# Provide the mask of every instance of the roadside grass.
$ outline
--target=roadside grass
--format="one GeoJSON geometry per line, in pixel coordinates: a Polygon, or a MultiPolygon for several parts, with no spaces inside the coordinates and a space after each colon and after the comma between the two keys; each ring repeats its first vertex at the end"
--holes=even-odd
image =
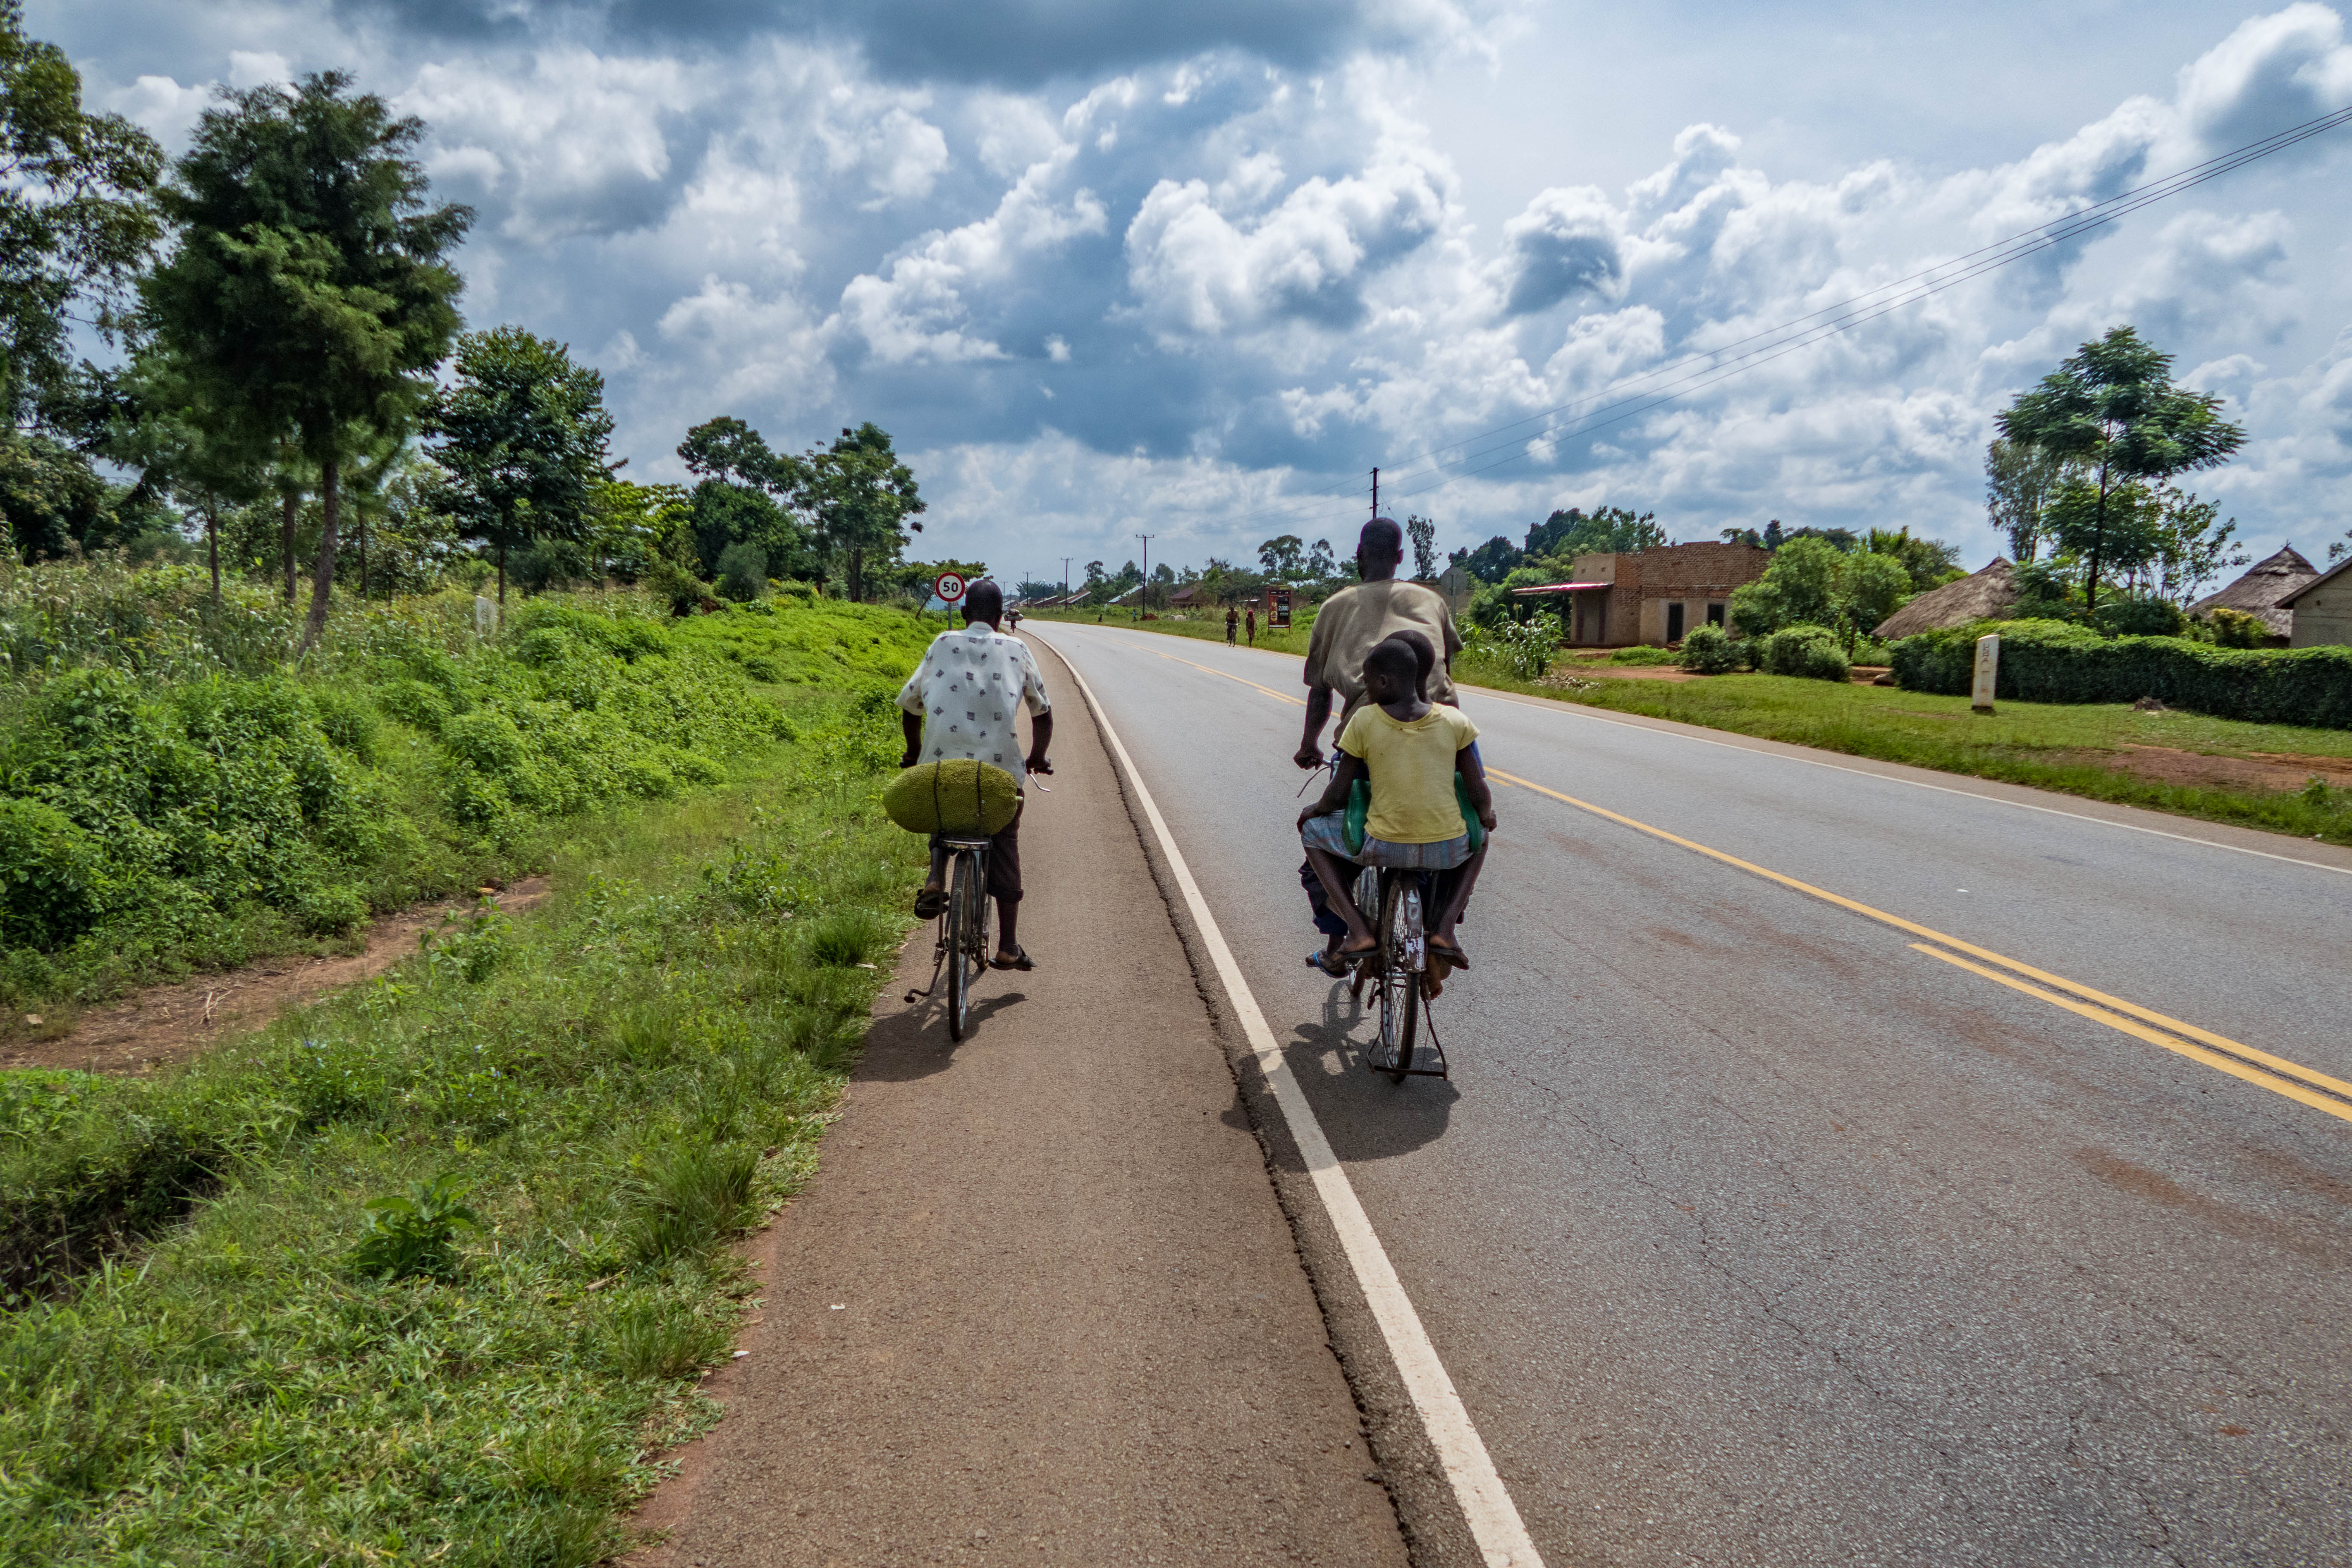
{"type": "MultiPolygon", "coordinates": [[[[2352,731],[2240,722],[2179,711],[2149,714],[2121,704],[2039,704],[2004,700],[1992,716],[1973,714],[1968,700],[1881,687],[1754,674],[1723,675],[1688,682],[1612,678],[1593,665],[1650,663],[1647,650],[1623,650],[1634,658],[1593,661],[1562,659],[1545,681],[1520,680],[1482,660],[1464,659],[1454,673],[1465,684],[1672,721],[1858,756],[1975,776],[2340,844],[2352,844],[2352,789],[2328,787],[2274,790],[2160,782],[2122,769],[2126,746],[2149,746],[2231,758],[2294,755],[2352,759],[2352,731]]],[[[1115,615],[1104,624],[1195,638],[1223,639],[1223,620],[1118,622],[1115,615]]],[[[1307,628],[1299,626],[1259,645],[1304,657],[1307,628]]],[[[1046,611],[1038,619],[1092,622],[1092,616],[1046,611]]]]}
{"type": "Polygon", "coordinates": [[[2161,782],[2122,770],[2126,746],[2149,746],[2235,759],[2283,754],[2352,758],[2352,731],[2247,723],[2182,712],[2146,713],[2122,704],[2067,705],[2002,701],[1991,716],[1974,714],[1968,700],[1886,688],[1756,674],[1727,675],[1684,682],[1625,679],[1564,669],[1540,683],[1523,680],[1473,663],[1455,672],[1464,683],[1691,724],[1853,755],[1991,779],[2336,843],[2352,844],[2352,790],[2338,788],[2265,790],[2161,782]]]}
{"type": "Polygon", "coordinates": [[[805,1180],[898,939],[922,847],[880,817],[876,773],[895,761],[898,741],[886,707],[871,701],[803,711],[798,740],[740,760],[712,790],[570,823],[551,902],[526,922],[485,909],[380,979],[152,1080],[0,1072],[0,1247],[10,1293],[0,1317],[0,1562],[51,1564],[587,1564],[627,1544],[614,1516],[658,1478],[657,1451],[710,1419],[692,1380],[726,1352],[755,1285],[725,1242],[805,1180]]]}
{"type": "MultiPolygon", "coordinates": [[[[1198,612],[1200,618],[1178,620],[1158,611],[1150,622],[1135,622],[1131,611],[1110,609],[1104,611],[1102,625],[1222,643],[1225,636],[1222,612],[1198,612]]],[[[1261,623],[1255,646],[1258,648],[1305,657],[1314,617],[1314,606],[1300,610],[1293,626],[1276,631],[1261,623]]],[[[1036,612],[1023,611],[1024,621],[1097,625],[1095,612],[1057,609],[1036,612]]],[[[1237,643],[1250,647],[1245,635],[1237,631],[1237,643]]]]}
{"type": "Polygon", "coordinates": [[[884,690],[901,680],[938,627],[901,609],[791,596],[675,622],[650,596],[626,590],[552,594],[514,603],[502,635],[481,636],[472,596],[454,592],[336,605],[323,649],[298,668],[284,659],[295,612],[253,584],[236,584],[215,607],[203,574],[174,567],[137,573],[103,561],[0,570],[0,1037],[70,1033],[78,1009],[141,985],[289,952],[352,950],[369,916],[548,868],[583,813],[688,793],[722,775],[728,761],[790,734],[793,710],[828,692],[884,690]]]}

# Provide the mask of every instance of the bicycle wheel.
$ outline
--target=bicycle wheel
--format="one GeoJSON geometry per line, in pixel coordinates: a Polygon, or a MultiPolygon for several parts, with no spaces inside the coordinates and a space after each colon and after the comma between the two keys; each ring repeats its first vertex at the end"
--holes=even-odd
{"type": "MultiPolygon", "coordinates": [[[[1381,910],[1381,873],[1376,867],[1360,868],[1354,889],[1354,900],[1359,910],[1377,932],[1381,910]]],[[[1350,1002],[1360,1003],[1366,980],[1377,965],[1377,958],[1371,961],[1359,960],[1351,963],[1350,1002]]]]}
{"type": "Polygon", "coordinates": [[[956,854],[950,904],[942,918],[947,923],[949,994],[947,1007],[951,1040],[961,1042],[968,1030],[971,972],[969,957],[973,926],[980,918],[978,910],[980,889],[975,855],[967,850],[956,854]]]}
{"type": "Polygon", "coordinates": [[[1414,1066],[1421,1001],[1420,973],[1425,963],[1421,900],[1416,879],[1408,874],[1392,873],[1385,879],[1381,905],[1381,1034],[1385,1068],[1400,1082],[1414,1066]]]}

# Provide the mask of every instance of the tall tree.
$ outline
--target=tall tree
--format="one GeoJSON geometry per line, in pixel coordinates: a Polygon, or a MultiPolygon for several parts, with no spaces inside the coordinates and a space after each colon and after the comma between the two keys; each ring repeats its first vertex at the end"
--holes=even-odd
{"type": "Polygon", "coordinates": [[[79,297],[95,300],[94,320],[103,333],[113,331],[132,276],[149,255],[161,231],[149,195],[163,169],[163,154],[153,139],[118,114],[89,114],[81,104],[81,78],[58,47],[26,37],[22,0],[0,0],[0,397],[12,427],[40,419],[45,403],[65,390],[69,370],[68,308],[79,297]]]}
{"type": "Polygon", "coordinates": [[[2116,490],[2224,463],[2244,441],[2244,429],[2220,417],[2221,397],[2179,387],[2169,379],[2173,358],[2146,342],[2129,326],[2121,326],[2089,342],[1997,418],[2002,437],[2053,458],[2071,460],[2095,479],[2095,501],[2089,522],[2085,607],[2095,611],[2110,505],[2116,490]]]}
{"type": "Polygon", "coordinates": [[[1305,573],[1304,542],[1298,535],[1284,534],[1262,542],[1256,550],[1262,568],[1268,577],[1277,582],[1291,582],[1305,573]]]}
{"type": "Polygon", "coordinates": [[[462,536],[493,543],[498,564],[499,601],[503,606],[509,547],[537,539],[584,539],[593,527],[589,507],[594,487],[608,478],[607,441],[615,421],[604,405],[602,374],[570,361],[568,346],[538,338],[516,326],[465,334],[458,342],[453,382],[432,399],[426,426],[438,442],[434,456],[451,475],[451,499],[462,536]]]}
{"type": "Polygon", "coordinates": [[[142,472],[140,489],[170,497],[203,520],[214,603],[220,603],[219,527],[221,510],[256,501],[267,488],[268,449],[252,439],[250,429],[207,405],[201,391],[169,357],[151,350],[135,357],[121,378],[125,394],[101,449],[108,458],[142,472]]]}
{"type": "Polygon", "coordinates": [[[691,510],[698,553],[706,571],[715,571],[719,555],[735,543],[750,544],[761,550],[773,576],[822,575],[822,567],[811,563],[807,531],[786,508],[807,502],[814,467],[793,455],[773,453],[759,431],[733,416],[722,416],[693,427],[676,451],[691,472],[702,477],[692,495],[691,510]]]}
{"type": "Polygon", "coordinates": [[[1988,447],[1985,465],[1988,514],[1994,528],[2008,537],[2012,563],[2021,564],[2036,560],[2042,535],[2045,511],[2064,475],[2070,460],[2063,455],[1997,437],[1988,447]]]}
{"type": "Polygon", "coordinates": [[[801,496],[817,521],[818,540],[825,551],[844,560],[849,598],[861,601],[865,595],[865,568],[869,559],[893,563],[909,542],[906,531],[921,531],[922,523],[911,520],[928,509],[912,472],[895,454],[888,434],[869,421],[843,433],[824,452],[811,452],[801,496]]]}
{"type": "Polygon", "coordinates": [[[144,310],[163,347],[178,358],[210,405],[236,413],[252,432],[286,432],[319,471],[322,524],[302,652],[321,634],[331,596],[340,519],[340,479],[353,426],[392,435],[410,429],[434,387],[426,372],[446,355],[460,324],[454,303],[462,281],[444,258],[472,222],[468,207],[426,205],[427,179],[409,153],[424,131],[420,121],[394,118],[381,98],[348,95],[344,73],[307,76],[295,89],[267,85],[232,95],[203,115],[192,146],[158,197],[164,213],[182,231],[178,251],[142,283],[144,310]]]}
{"type": "Polygon", "coordinates": [[[734,416],[720,416],[691,428],[676,452],[692,473],[764,491],[781,500],[794,494],[807,480],[809,465],[791,454],[775,454],[759,431],[734,416]]]}
{"type": "Polygon", "coordinates": [[[1435,527],[1433,521],[1415,515],[1409,515],[1403,526],[1411,543],[1414,560],[1414,575],[1417,580],[1433,582],[1438,574],[1437,558],[1434,538],[1435,527]]]}

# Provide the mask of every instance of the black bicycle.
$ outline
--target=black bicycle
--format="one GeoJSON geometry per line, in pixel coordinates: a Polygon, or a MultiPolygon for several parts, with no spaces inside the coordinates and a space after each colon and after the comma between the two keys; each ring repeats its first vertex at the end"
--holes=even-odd
{"type": "Polygon", "coordinates": [[[989,838],[948,837],[940,841],[952,857],[949,902],[939,921],[934,986],[941,965],[945,967],[948,983],[947,1011],[951,1040],[962,1042],[969,1030],[971,984],[989,967],[992,904],[988,895],[989,838]]]}
{"type": "Polygon", "coordinates": [[[1432,979],[1423,918],[1433,890],[1429,872],[1366,867],[1361,869],[1354,890],[1358,908],[1370,917],[1380,946],[1358,963],[1350,994],[1360,1004],[1367,983],[1377,985],[1379,1039],[1366,1054],[1366,1066],[1373,1071],[1386,1071],[1398,1082],[1409,1076],[1449,1077],[1444,1055],[1432,1026],[1424,1051],[1421,1037],[1432,979]]]}

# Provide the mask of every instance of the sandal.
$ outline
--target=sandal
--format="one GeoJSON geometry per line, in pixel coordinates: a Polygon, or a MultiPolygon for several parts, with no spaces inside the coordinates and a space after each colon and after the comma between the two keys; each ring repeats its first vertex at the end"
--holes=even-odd
{"type": "Polygon", "coordinates": [[[945,913],[950,902],[949,894],[945,889],[934,889],[926,887],[919,890],[914,907],[914,913],[918,919],[927,921],[936,919],[945,913]]]}
{"type": "Polygon", "coordinates": [[[1427,950],[1431,955],[1443,960],[1455,969],[1465,970],[1470,967],[1469,961],[1458,945],[1433,938],[1427,942],[1427,950]]]}
{"type": "Polygon", "coordinates": [[[1009,961],[992,956],[989,961],[991,968],[1000,970],[1026,972],[1034,970],[1034,964],[1024,949],[1017,945],[1012,950],[1015,957],[1009,961]]]}
{"type": "Polygon", "coordinates": [[[1337,979],[1345,978],[1350,972],[1352,966],[1318,949],[1306,955],[1306,964],[1330,978],[1337,979]]]}

